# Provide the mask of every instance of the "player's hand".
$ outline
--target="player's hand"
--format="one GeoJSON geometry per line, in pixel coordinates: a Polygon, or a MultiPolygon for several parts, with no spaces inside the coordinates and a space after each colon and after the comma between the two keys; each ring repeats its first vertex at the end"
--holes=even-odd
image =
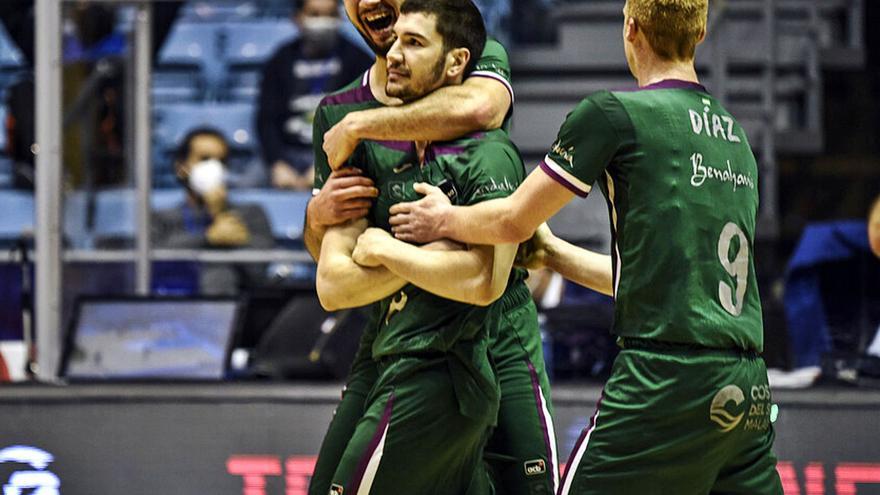
{"type": "Polygon", "coordinates": [[[360,138],[355,135],[355,116],[349,114],[324,134],[323,149],[328,159],[328,162],[332,170],[339,170],[351,156],[360,142],[360,138]]]}
{"type": "Polygon", "coordinates": [[[361,175],[361,170],[354,168],[345,168],[331,173],[320,192],[311,199],[308,208],[308,216],[311,224],[318,227],[326,227],[340,224],[353,219],[360,219],[367,215],[374,199],[379,193],[372,180],[361,175]]]}
{"type": "Polygon", "coordinates": [[[555,238],[555,237],[545,222],[540,225],[532,237],[527,241],[520,245],[514,262],[515,266],[532,270],[537,270],[545,267],[548,255],[548,248],[555,238]]]}
{"type": "Polygon", "coordinates": [[[446,216],[453,207],[448,197],[439,188],[423,183],[419,183],[414,186],[415,191],[425,196],[416,202],[399,203],[391,207],[390,211],[391,215],[390,222],[392,226],[392,231],[397,238],[404,241],[424,244],[446,237],[442,232],[442,227],[446,216]]]}
{"type": "Polygon", "coordinates": [[[365,267],[377,267],[382,265],[378,255],[384,251],[384,247],[387,241],[392,239],[391,235],[386,231],[378,228],[370,228],[358,237],[357,244],[352,255],[352,259],[358,264],[365,267]]]}

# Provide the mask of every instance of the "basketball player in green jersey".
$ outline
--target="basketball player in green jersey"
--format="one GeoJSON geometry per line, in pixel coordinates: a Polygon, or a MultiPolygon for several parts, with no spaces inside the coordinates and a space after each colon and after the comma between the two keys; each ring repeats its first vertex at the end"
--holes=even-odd
{"type": "MultiPolygon", "coordinates": [[[[500,125],[513,98],[506,54],[500,44],[489,39],[474,71],[462,85],[443,87],[425,97],[402,106],[383,106],[399,103],[384,96],[385,70],[381,47],[383,40],[392,39],[384,30],[374,31],[371,26],[381,28],[389,15],[397,19],[396,5],[373,1],[359,3],[348,1],[345,6],[349,16],[377,53],[377,63],[367,75],[325,99],[316,115],[315,128],[316,160],[316,196],[309,206],[306,240],[313,255],[317,256],[323,231],[326,227],[363,214],[369,203],[353,196],[358,193],[369,197],[373,182],[349,169],[330,172],[330,156],[347,158],[328,145],[329,139],[321,145],[323,136],[349,136],[349,129],[365,129],[370,132],[398,132],[401,139],[445,140],[482,127],[500,125]],[[378,131],[369,131],[371,123],[378,131]]],[[[487,454],[499,494],[554,493],[558,484],[558,465],[548,378],[545,370],[535,308],[519,271],[503,297],[505,330],[492,335],[492,353],[502,390],[499,425],[490,441],[487,454]]],[[[367,331],[352,369],[345,391],[323,442],[310,487],[310,495],[326,494],[330,476],[362,412],[365,396],[377,374],[370,353],[373,334],[367,331]]],[[[367,134],[380,139],[384,134],[367,134]]]]}
{"type": "Polygon", "coordinates": [[[693,63],[695,47],[706,36],[707,0],[627,0],[624,10],[624,42],[627,61],[641,89],[631,92],[600,92],[587,97],[570,113],[547,157],[512,196],[465,208],[450,206],[440,192],[423,184],[417,190],[429,194],[419,202],[393,206],[392,223],[399,238],[420,243],[441,237],[467,242],[520,242],[575,196],[586,196],[596,181],[609,205],[613,239],[613,292],[616,300],[614,331],[622,348],[595,415],[572,451],[559,494],[782,494],[772,447],[771,403],[765,364],[759,355],[763,346],[763,328],[752,253],[758,202],[757,165],[742,127],[699,82],[693,63]]]}
{"type": "MultiPolygon", "coordinates": [[[[332,310],[380,301],[378,328],[371,351],[380,373],[367,399],[365,410],[333,476],[330,493],[489,493],[489,486],[482,460],[482,449],[498,409],[498,391],[488,354],[489,329],[500,323],[502,304],[493,304],[507,287],[516,245],[477,246],[451,251],[432,251],[399,241],[391,237],[388,210],[397,197],[414,196],[412,185],[420,181],[448,185],[458,202],[471,204],[509,194],[524,179],[524,169],[516,150],[503,131],[496,130],[449,143],[365,142],[353,158],[383,191],[370,214],[373,224],[386,228],[364,230],[365,220],[329,228],[323,239],[318,269],[317,290],[323,305],[332,310]]],[[[469,54],[483,52],[485,33],[481,16],[471,0],[407,0],[394,29],[398,36],[388,55],[388,94],[410,102],[441,86],[460,83],[476,64],[469,54]]]]}

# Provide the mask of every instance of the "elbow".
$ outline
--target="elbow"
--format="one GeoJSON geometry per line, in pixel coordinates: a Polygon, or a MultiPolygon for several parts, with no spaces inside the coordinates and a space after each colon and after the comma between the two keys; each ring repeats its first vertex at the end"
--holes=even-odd
{"type": "Polygon", "coordinates": [[[338,311],[347,307],[345,303],[346,297],[343,285],[335,282],[338,278],[333,276],[332,270],[319,265],[318,272],[316,278],[316,290],[320,304],[328,312],[338,311]]]}
{"type": "Polygon", "coordinates": [[[487,98],[475,98],[468,115],[468,122],[472,128],[476,129],[489,130],[500,128],[504,119],[504,110],[497,107],[491,99],[487,98]]]}
{"type": "Polygon", "coordinates": [[[515,218],[507,214],[502,220],[503,230],[502,228],[503,238],[503,243],[518,244],[528,241],[534,234],[534,230],[525,225],[521,222],[515,220],[515,218]]]}
{"type": "Polygon", "coordinates": [[[333,285],[326,280],[319,276],[316,280],[316,290],[320,304],[325,311],[332,312],[341,309],[337,295],[337,292],[334,290],[333,285]]]}

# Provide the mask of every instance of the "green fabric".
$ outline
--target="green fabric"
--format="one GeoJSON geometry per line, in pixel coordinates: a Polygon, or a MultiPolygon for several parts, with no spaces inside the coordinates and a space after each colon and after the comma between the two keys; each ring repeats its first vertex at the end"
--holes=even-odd
{"type": "Polygon", "coordinates": [[[561,182],[585,196],[587,187],[597,182],[612,211],[613,258],[616,296],[614,334],[717,348],[763,349],[762,315],[753,259],[756,216],[758,209],[757,165],[743,129],[712,96],[698,89],[656,89],[631,92],[599,92],[583,100],[569,115],[542,167],[557,174],[561,182]]]}
{"type": "Polygon", "coordinates": [[[362,478],[359,469],[370,458],[377,440],[384,432],[383,418],[390,410],[390,418],[379,464],[368,492],[380,494],[400,493],[449,495],[454,494],[482,495],[491,493],[489,480],[481,461],[481,457],[489,427],[488,419],[478,420],[462,415],[459,409],[457,381],[450,372],[446,359],[402,358],[384,367],[373,392],[368,399],[368,407],[350,439],[331,483],[343,488],[343,493],[355,493],[366,488],[368,478],[362,478]],[[393,395],[393,402],[389,408],[389,400],[393,395]]]}
{"type": "Polygon", "coordinates": [[[617,358],[599,404],[594,429],[587,428],[572,453],[585,452],[580,462],[569,486],[563,481],[562,495],[622,494],[697,495],[712,493],[751,495],[779,495],[783,493],[776,467],[776,459],[771,450],[774,434],[770,420],[771,400],[765,365],[762,359],[753,354],[741,354],[729,351],[718,352],[624,349],[617,358]]]}
{"type": "Polygon", "coordinates": [[[501,298],[503,312],[502,323],[490,337],[490,354],[494,362],[501,389],[501,399],[498,416],[498,424],[487,443],[485,456],[497,495],[522,495],[555,494],[559,466],[552,415],[553,410],[549,380],[545,368],[536,308],[529,291],[523,282],[518,282],[501,298]],[[540,393],[533,387],[537,383],[540,393]]]}
{"type": "MultiPolygon", "coordinates": [[[[427,162],[420,167],[415,145],[408,142],[366,142],[358,148],[353,161],[373,180],[380,193],[371,210],[370,219],[374,226],[390,231],[389,208],[398,202],[416,200],[421,196],[413,190],[414,183],[423,182],[438,185],[445,182],[455,188],[457,204],[468,205],[510,194],[524,179],[525,171],[520,157],[504,132],[497,130],[486,133],[479,133],[455,141],[431,144],[425,152],[427,162]]],[[[483,308],[442,298],[409,284],[401,291],[380,302],[380,330],[373,347],[375,359],[403,353],[424,352],[446,352],[458,341],[478,338],[484,330],[498,324],[499,312],[497,303],[483,308]]],[[[523,275],[523,271],[514,271],[510,283],[518,281],[523,275]]]]}

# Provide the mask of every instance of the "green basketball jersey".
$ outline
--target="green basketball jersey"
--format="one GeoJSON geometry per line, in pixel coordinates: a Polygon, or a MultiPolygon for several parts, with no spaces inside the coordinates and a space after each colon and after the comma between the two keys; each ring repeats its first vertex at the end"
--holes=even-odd
{"type": "MultiPolygon", "coordinates": [[[[349,113],[383,106],[373,95],[369,86],[369,70],[364,75],[323,99],[316,113],[313,129],[313,144],[315,159],[315,169],[314,192],[316,193],[323,185],[331,171],[322,147],[324,134],[349,113]]],[[[509,61],[507,53],[503,46],[495,40],[487,40],[484,50],[473,72],[468,76],[490,78],[500,82],[508,89],[513,103],[514,94],[511,83],[509,61]]],[[[503,129],[508,130],[512,114],[513,104],[504,121],[503,129]]]]}
{"type": "MultiPolygon", "coordinates": [[[[524,179],[525,171],[517,150],[502,130],[483,133],[476,133],[456,141],[430,144],[426,151],[425,163],[420,164],[415,145],[410,142],[364,142],[352,156],[352,163],[363,169],[366,175],[373,179],[380,192],[370,213],[371,224],[390,231],[389,210],[395,203],[418,200],[420,196],[412,186],[421,181],[445,189],[455,204],[468,205],[509,195],[524,179]]],[[[374,344],[374,358],[403,353],[433,351],[445,352],[458,341],[472,339],[495,323],[500,316],[497,304],[483,307],[460,303],[437,296],[410,284],[398,293],[380,302],[379,333],[374,344]]],[[[509,288],[522,281],[523,275],[518,269],[512,274],[509,288]]]]}
{"type": "Polygon", "coordinates": [[[611,220],[615,310],[615,335],[713,347],[761,351],[763,346],[762,316],[753,260],[753,245],[759,198],[756,162],[743,128],[701,85],[680,81],[665,81],[631,92],[599,92],[583,100],[567,117],[551,150],[540,166],[545,172],[578,195],[585,196],[596,181],[607,200],[611,220]]]}
{"type": "MultiPolygon", "coordinates": [[[[432,158],[439,158],[420,168],[411,142],[362,143],[348,163],[362,169],[380,187],[380,196],[370,213],[371,224],[388,230],[388,208],[401,200],[392,198],[405,197],[390,191],[396,187],[406,187],[409,191],[407,198],[416,199],[412,186],[418,176],[412,172],[424,173],[436,179],[444,174],[447,169],[460,170],[455,175],[461,198],[476,201],[490,199],[499,193],[509,194],[522,179],[522,164],[518,154],[503,132],[493,131],[450,143],[439,143],[431,147],[432,158]],[[513,167],[519,169],[518,175],[503,173],[499,176],[494,175],[490,167],[485,171],[487,183],[479,182],[483,190],[467,189],[478,184],[477,174],[453,164],[464,163],[469,159],[482,160],[497,147],[503,148],[502,154],[514,157],[513,167]],[[406,184],[395,177],[394,169],[407,164],[411,165],[406,184]],[[466,155],[458,156],[467,148],[472,150],[466,155]]],[[[313,144],[315,155],[315,193],[322,188],[331,171],[322,147],[324,134],[350,112],[365,110],[382,106],[369,89],[369,70],[360,78],[324,98],[316,112],[313,130],[313,144]]],[[[374,344],[374,354],[378,356],[429,349],[444,350],[456,340],[456,335],[428,336],[431,332],[430,328],[421,327],[426,333],[418,337],[406,336],[407,331],[397,332],[394,328],[382,332],[382,338],[374,344]]],[[[475,69],[469,77],[485,77],[494,79],[505,85],[513,98],[508,57],[504,47],[496,41],[489,40],[475,69]]],[[[392,305],[394,297],[371,307],[374,318],[382,323],[392,305]]],[[[492,315],[491,309],[460,305],[470,312],[462,321],[480,320],[481,314],[492,315]]],[[[438,299],[443,305],[447,303],[458,304],[426,293],[409,285],[406,290],[418,292],[414,300],[438,299]]],[[[422,305],[411,302],[407,293],[407,313],[420,312],[414,307],[422,305]]],[[[471,335],[478,328],[467,324],[461,335],[471,335]]],[[[522,281],[525,273],[515,269],[512,281],[522,281]]],[[[366,329],[372,335],[383,327],[366,329]]],[[[441,320],[432,317],[424,318],[436,324],[441,320]]],[[[512,115],[509,111],[504,128],[512,115]]],[[[444,313],[443,308],[430,314],[444,313]]],[[[482,167],[481,163],[474,163],[472,167],[482,167]]],[[[418,325],[409,325],[412,331],[418,325]]],[[[399,320],[408,320],[405,315],[399,320]]]]}

